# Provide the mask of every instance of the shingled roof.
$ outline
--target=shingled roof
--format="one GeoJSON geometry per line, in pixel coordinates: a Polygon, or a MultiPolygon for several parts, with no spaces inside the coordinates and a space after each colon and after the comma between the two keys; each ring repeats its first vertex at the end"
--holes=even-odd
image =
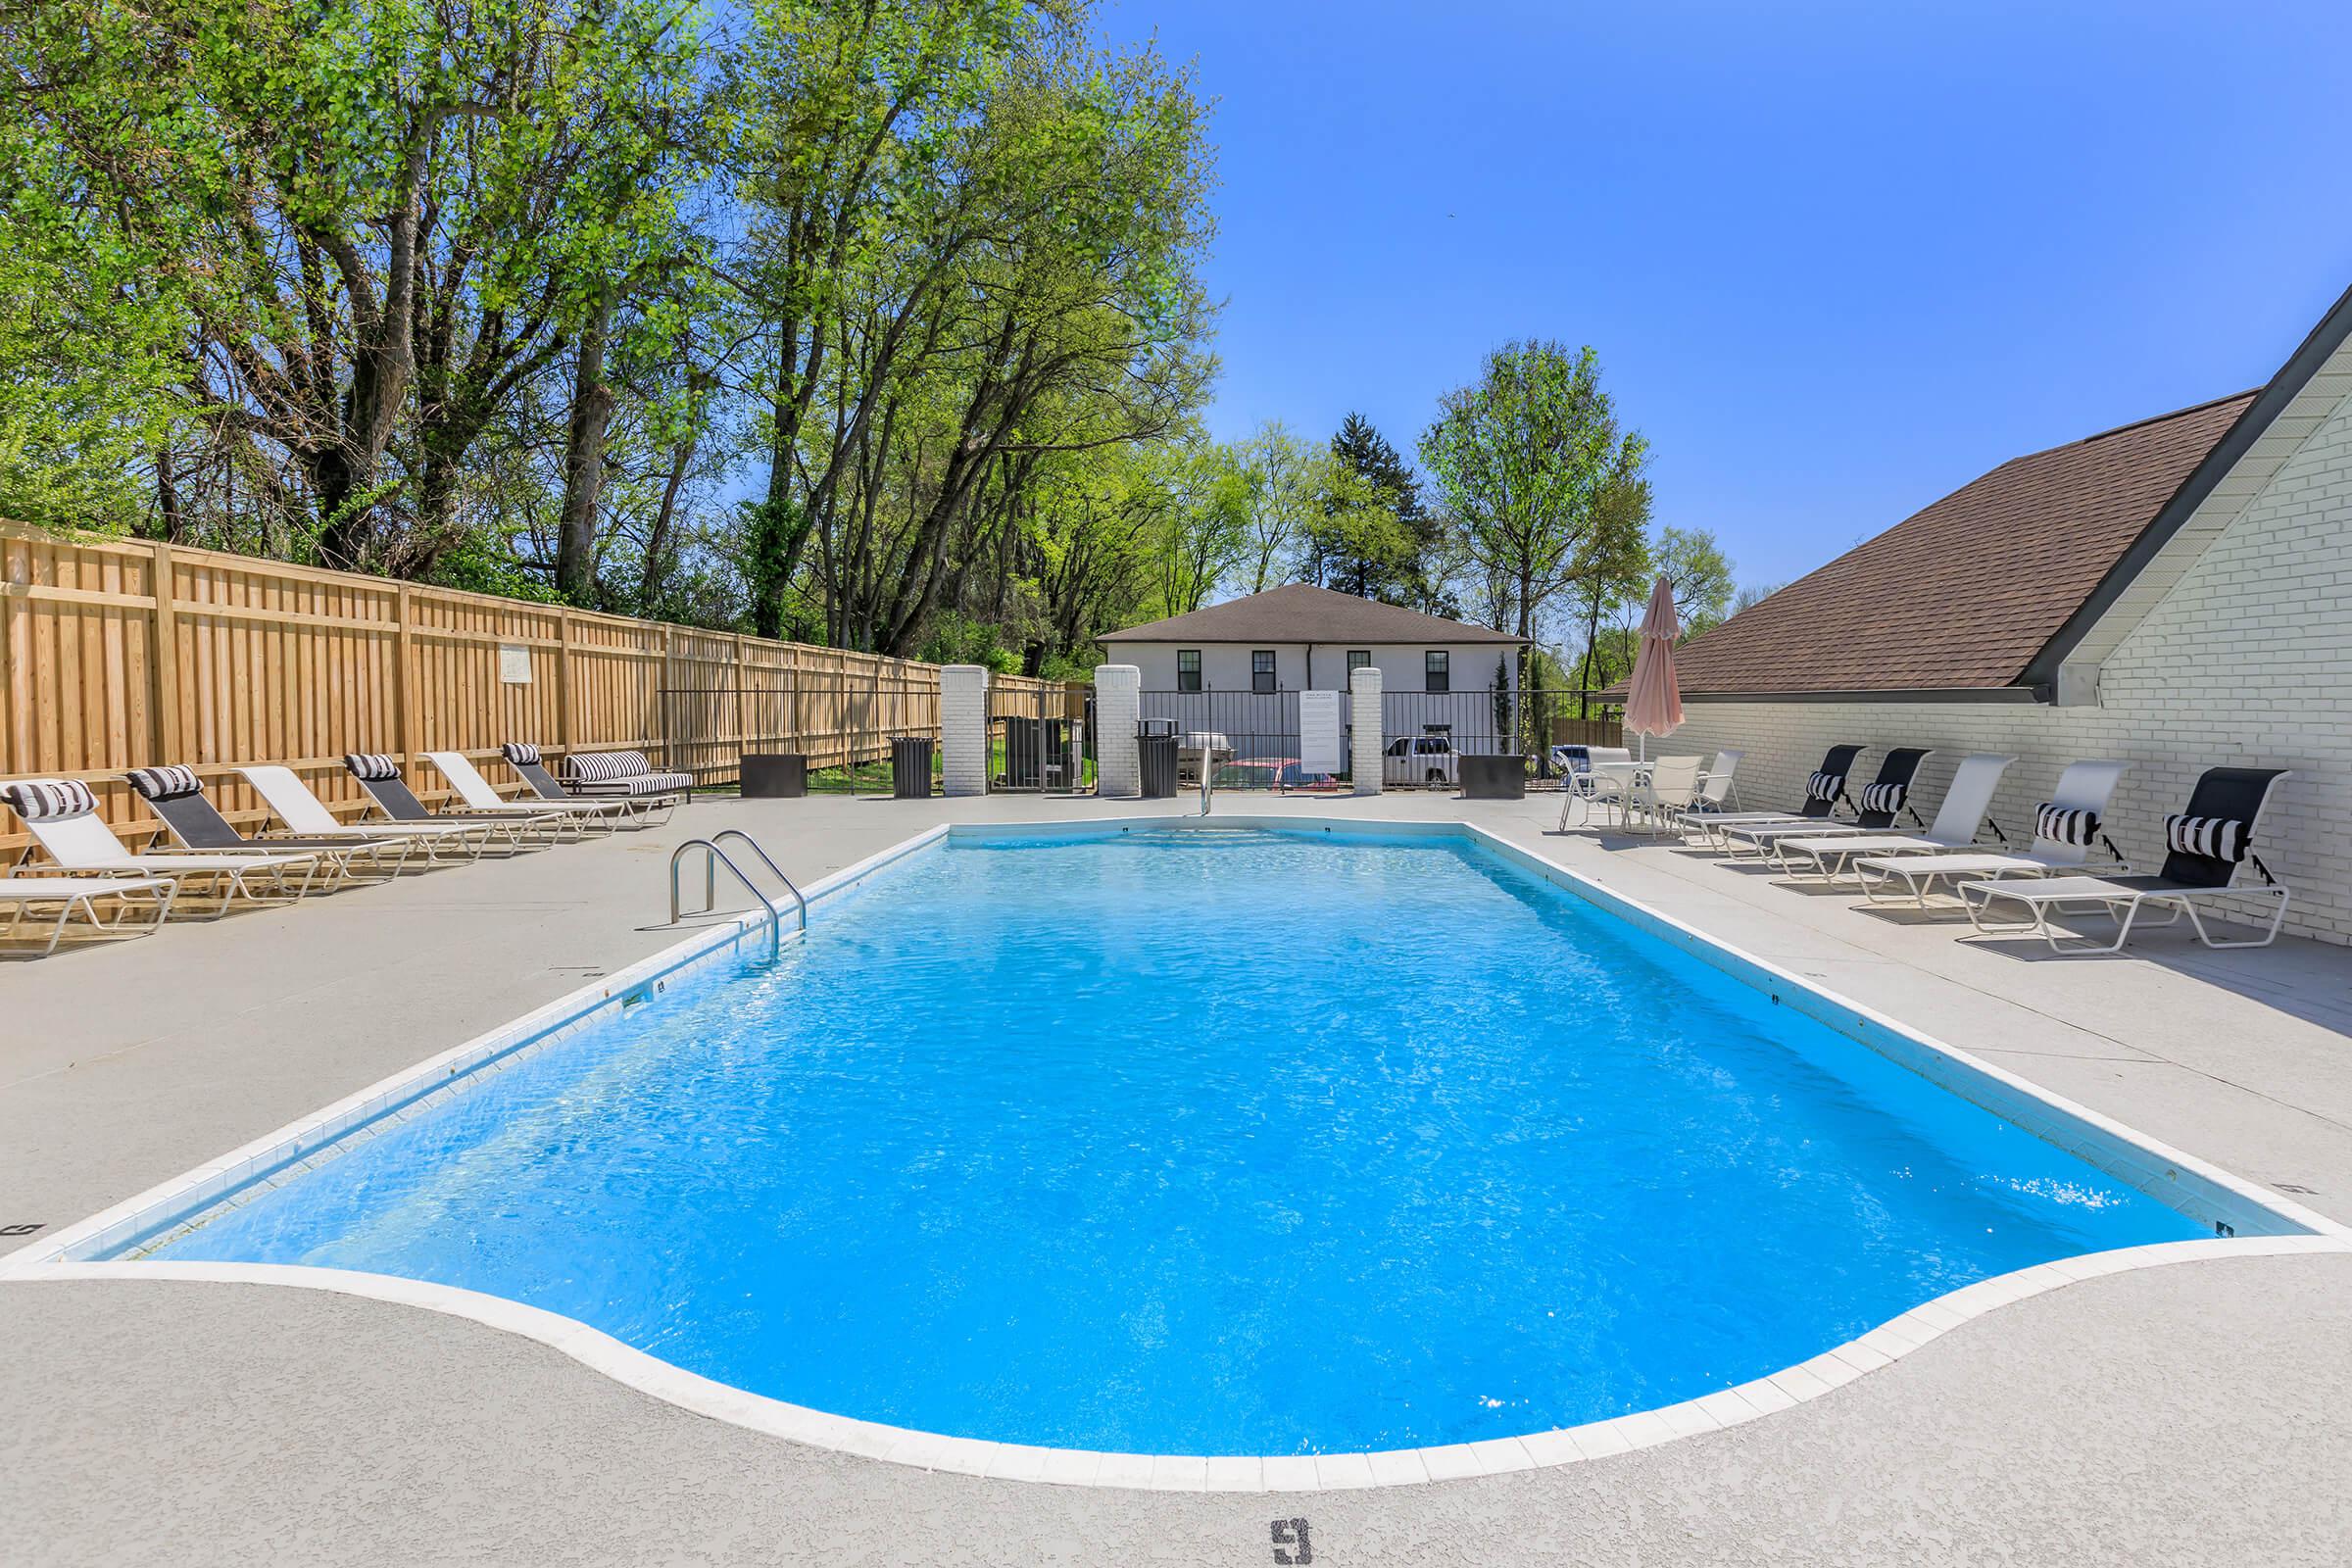
{"type": "Polygon", "coordinates": [[[1099,640],[1106,644],[1141,642],[1279,644],[1520,644],[1517,636],[1305,584],[1290,584],[1215,606],[1106,634],[1099,640]]]}
{"type": "Polygon", "coordinates": [[[1678,672],[1685,697],[1749,697],[1849,693],[2017,690],[2036,657],[2086,601],[2258,396],[2247,391],[2010,461],[1678,649],[1678,672]]]}

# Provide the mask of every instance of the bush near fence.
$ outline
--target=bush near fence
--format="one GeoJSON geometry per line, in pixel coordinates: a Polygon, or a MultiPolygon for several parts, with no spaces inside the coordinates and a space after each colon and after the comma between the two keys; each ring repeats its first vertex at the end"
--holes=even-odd
{"type": "MultiPolygon", "coordinates": [[[[533,740],[552,751],[635,749],[707,784],[732,783],[742,750],[804,751],[819,768],[886,757],[889,734],[936,732],[938,666],[845,650],[792,644],[146,541],[54,534],[0,521],[0,777],[67,777],[89,783],[116,831],[136,843],[160,829],[120,776],[132,766],[193,764],[223,812],[250,829],[269,817],[233,768],[262,761],[288,764],[342,814],[362,815],[368,805],[341,764],[347,751],[398,755],[428,803],[447,798],[421,753],[460,750],[499,779],[498,747],[508,740],[533,740]]],[[[12,821],[0,835],[0,855],[12,860],[27,841],[12,821]]],[[[997,676],[1005,689],[1059,685],[997,676]]]]}

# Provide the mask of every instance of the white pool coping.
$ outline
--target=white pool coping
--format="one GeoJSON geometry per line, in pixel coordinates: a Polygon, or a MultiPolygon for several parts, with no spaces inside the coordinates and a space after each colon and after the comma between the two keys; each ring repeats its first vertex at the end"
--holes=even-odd
{"type": "Polygon", "coordinates": [[[503,1068],[735,954],[760,917],[728,917],[666,950],[1,1258],[0,1279],[193,1281],[320,1290],[443,1312],[535,1340],[626,1386],[693,1412],[786,1440],[936,1471],[1060,1484],[1192,1492],[1296,1492],[1417,1484],[1592,1460],[1740,1424],[1819,1397],[1990,1311],[2086,1278],[2204,1259],[2352,1251],[2352,1230],[1712,937],[1469,822],[1226,815],[935,826],[809,887],[812,906],[941,839],[1099,838],[1136,832],[1261,829],[1292,834],[1465,840],[1683,950],[2193,1218],[2227,1230],[2213,1239],[2158,1244],[2068,1257],[1978,1282],[1922,1303],[1855,1339],[1780,1372],[1690,1400],[1575,1427],[1462,1445],[1337,1454],[1259,1456],[1146,1455],[1044,1447],[943,1436],[834,1415],[717,1383],[663,1361],[568,1317],[483,1293],[391,1276],[300,1265],[98,1258],[132,1246],[157,1246],[235,1193],[292,1180],[336,1142],[368,1138],[503,1068]]]}

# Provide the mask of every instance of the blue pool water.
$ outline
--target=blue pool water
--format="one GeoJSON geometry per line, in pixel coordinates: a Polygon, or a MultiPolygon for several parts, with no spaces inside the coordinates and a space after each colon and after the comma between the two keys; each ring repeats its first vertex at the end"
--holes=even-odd
{"type": "Polygon", "coordinates": [[[823,907],[808,939],[768,975],[704,979],[528,1059],[178,1240],[166,1256],[332,1265],[439,1281],[549,1307],[711,1379],[837,1413],[966,1437],[1143,1452],[1295,1453],[1468,1442],[1602,1418],[1703,1394],[1791,1365],[1958,1285],[2060,1255],[2201,1234],[2186,1218],[1611,916],[1463,842],[1162,830],[1115,838],[950,846],[918,853],[823,907]]]}

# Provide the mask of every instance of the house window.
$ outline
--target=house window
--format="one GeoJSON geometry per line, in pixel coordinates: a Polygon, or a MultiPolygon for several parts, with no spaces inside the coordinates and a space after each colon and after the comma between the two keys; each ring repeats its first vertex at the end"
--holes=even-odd
{"type": "Polygon", "coordinates": [[[1259,650],[1251,652],[1252,691],[1256,693],[1272,693],[1276,691],[1276,656],[1273,650],[1259,650]]]}
{"type": "Polygon", "coordinates": [[[1348,650],[1346,657],[1346,670],[1350,677],[1356,669],[1372,666],[1372,656],[1369,650],[1348,650]]]}
{"type": "Polygon", "coordinates": [[[1442,693],[1450,691],[1449,668],[1449,652],[1445,650],[1428,650],[1425,654],[1425,692],[1442,693]]]}
{"type": "Polygon", "coordinates": [[[1177,691],[1182,692],[1198,692],[1201,691],[1201,651],[1179,649],[1177,653],[1177,691]]]}

